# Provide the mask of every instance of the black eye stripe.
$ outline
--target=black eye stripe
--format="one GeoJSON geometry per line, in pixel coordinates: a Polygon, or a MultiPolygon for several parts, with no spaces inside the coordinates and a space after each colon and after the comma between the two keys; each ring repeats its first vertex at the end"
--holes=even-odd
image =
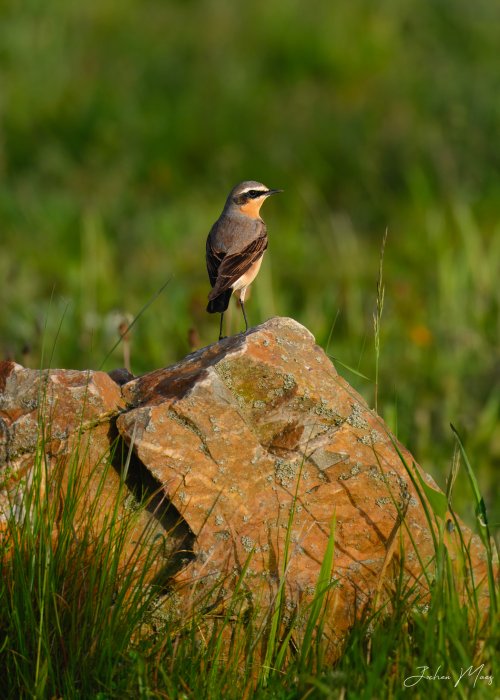
{"type": "Polygon", "coordinates": [[[234,196],[233,201],[239,206],[240,206],[253,199],[256,199],[267,195],[268,191],[267,189],[258,190],[253,189],[242,192],[241,194],[234,196]]]}

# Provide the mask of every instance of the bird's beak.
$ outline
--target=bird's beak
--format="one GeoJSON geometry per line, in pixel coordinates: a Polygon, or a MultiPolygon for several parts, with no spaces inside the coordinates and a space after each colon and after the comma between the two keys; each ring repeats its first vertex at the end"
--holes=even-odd
{"type": "Polygon", "coordinates": [[[283,192],[283,190],[281,189],[269,189],[266,193],[266,197],[279,193],[283,192]]]}

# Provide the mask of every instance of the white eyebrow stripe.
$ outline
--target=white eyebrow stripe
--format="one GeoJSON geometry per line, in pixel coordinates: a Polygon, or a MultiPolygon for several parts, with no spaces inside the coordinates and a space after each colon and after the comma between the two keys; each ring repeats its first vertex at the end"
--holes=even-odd
{"type": "Polygon", "coordinates": [[[266,189],[260,189],[253,187],[248,187],[240,192],[240,194],[244,194],[250,192],[250,191],[254,191],[258,193],[262,196],[267,193],[268,190],[266,189]]]}

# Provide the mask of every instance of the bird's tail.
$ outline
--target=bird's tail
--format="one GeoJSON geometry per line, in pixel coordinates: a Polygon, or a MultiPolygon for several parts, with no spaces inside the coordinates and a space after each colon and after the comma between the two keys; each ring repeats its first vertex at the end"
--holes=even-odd
{"type": "Polygon", "coordinates": [[[233,290],[229,288],[213,299],[209,300],[206,311],[210,313],[223,312],[228,308],[230,298],[233,290]]]}

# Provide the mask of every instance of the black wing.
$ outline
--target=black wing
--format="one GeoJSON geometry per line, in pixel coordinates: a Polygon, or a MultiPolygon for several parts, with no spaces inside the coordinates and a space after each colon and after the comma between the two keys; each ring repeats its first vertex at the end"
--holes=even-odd
{"type": "Polygon", "coordinates": [[[211,236],[209,234],[206,244],[206,260],[207,270],[212,288],[216,283],[218,274],[218,270],[221,263],[225,256],[224,252],[216,250],[213,245],[211,240],[211,236]]]}
{"type": "Polygon", "coordinates": [[[225,254],[215,251],[211,247],[211,252],[209,256],[208,249],[211,242],[207,241],[207,266],[213,287],[208,300],[214,299],[226,290],[230,289],[235,282],[251,268],[253,264],[261,258],[268,246],[268,242],[267,233],[255,239],[245,248],[235,253],[225,254]],[[215,276],[215,281],[212,282],[211,269],[215,276]]]}

